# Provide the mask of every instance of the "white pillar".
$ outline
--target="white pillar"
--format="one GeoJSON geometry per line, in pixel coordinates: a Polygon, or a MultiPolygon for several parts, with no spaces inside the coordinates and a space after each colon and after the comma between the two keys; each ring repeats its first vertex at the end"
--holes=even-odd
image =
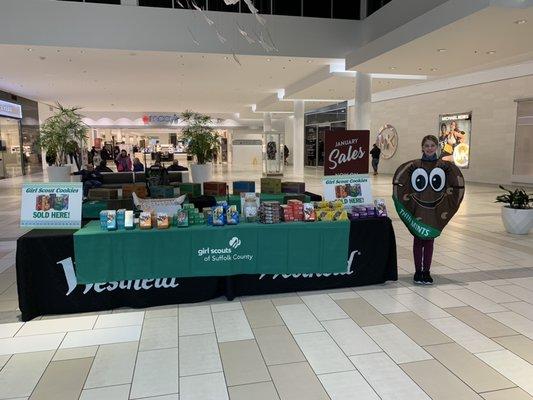
{"type": "Polygon", "coordinates": [[[371,108],[371,78],[370,74],[357,72],[356,76],[355,101],[354,109],[355,115],[355,130],[370,130],[371,108]]]}
{"type": "Polygon", "coordinates": [[[294,175],[303,178],[304,174],[304,118],[305,106],[304,101],[300,100],[294,101],[293,142],[292,151],[293,155],[294,175]]]}
{"type": "Polygon", "coordinates": [[[268,132],[272,131],[272,120],[271,113],[267,112],[265,113],[263,113],[263,132],[268,132]]]}

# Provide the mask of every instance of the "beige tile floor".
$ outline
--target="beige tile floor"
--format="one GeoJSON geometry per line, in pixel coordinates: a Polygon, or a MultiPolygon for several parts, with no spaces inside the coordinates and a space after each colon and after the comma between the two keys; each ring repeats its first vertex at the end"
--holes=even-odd
{"type": "MultiPolygon", "coordinates": [[[[461,209],[437,241],[433,267],[436,284],[432,287],[413,286],[412,281],[411,237],[391,207],[391,175],[373,178],[373,195],[386,198],[397,236],[400,281],[381,285],[334,290],[238,298],[230,304],[223,299],[192,305],[169,306],[142,310],[124,309],[70,316],[46,316],[24,324],[19,321],[14,263],[16,240],[24,231],[18,228],[21,178],[0,181],[0,399],[116,400],[129,399],[233,400],[394,399],[465,399],[512,400],[533,399],[533,235],[517,237],[506,234],[501,224],[498,205],[492,202],[498,191],[496,186],[469,183],[461,209]]],[[[243,171],[218,168],[216,177],[224,180],[259,179],[259,170],[243,171]]],[[[309,191],[321,193],[321,172],[309,168],[304,176],[309,191]]],[[[24,180],[41,180],[43,176],[35,176],[24,180]]],[[[288,172],[286,179],[297,179],[288,172]]]]}

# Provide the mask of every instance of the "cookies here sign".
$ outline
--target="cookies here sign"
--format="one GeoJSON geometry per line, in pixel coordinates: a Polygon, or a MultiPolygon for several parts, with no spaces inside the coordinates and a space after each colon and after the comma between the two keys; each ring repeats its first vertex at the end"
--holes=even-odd
{"type": "Polygon", "coordinates": [[[25,183],[22,188],[21,227],[25,228],[58,229],[73,229],[81,227],[83,190],[82,183],[59,182],[57,183],[25,183]]]}

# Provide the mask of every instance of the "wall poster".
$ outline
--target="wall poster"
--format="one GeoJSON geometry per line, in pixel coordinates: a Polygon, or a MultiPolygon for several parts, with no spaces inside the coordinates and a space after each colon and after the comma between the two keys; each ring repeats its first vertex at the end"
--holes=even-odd
{"type": "Polygon", "coordinates": [[[468,168],[470,160],[471,127],[472,117],[472,112],[463,112],[465,113],[445,114],[439,115],[439,151],[440,156],[443,160],[452,162],[460,168],[468,168]]]}

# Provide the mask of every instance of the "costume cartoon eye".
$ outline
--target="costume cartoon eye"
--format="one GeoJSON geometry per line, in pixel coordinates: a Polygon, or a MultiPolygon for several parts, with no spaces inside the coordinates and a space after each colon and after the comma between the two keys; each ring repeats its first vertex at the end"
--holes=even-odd
{"type": "Polygon", "coordinates": [[[444,188],[446,180],[445,173],[443,169],[439,168],[434,168],[431,172],[429,178],[430,184],[433,189],[437,192],[439,192],[444,188]]]}
{"type": "Polygon", "coordinates": [[[412,173],[411,178],[411,184],[414,190],[418,192],[421,192],[426,189],[426,188],[428,184],[428,176],[426,171],[422,168],[418,168],[412,173]]]}

